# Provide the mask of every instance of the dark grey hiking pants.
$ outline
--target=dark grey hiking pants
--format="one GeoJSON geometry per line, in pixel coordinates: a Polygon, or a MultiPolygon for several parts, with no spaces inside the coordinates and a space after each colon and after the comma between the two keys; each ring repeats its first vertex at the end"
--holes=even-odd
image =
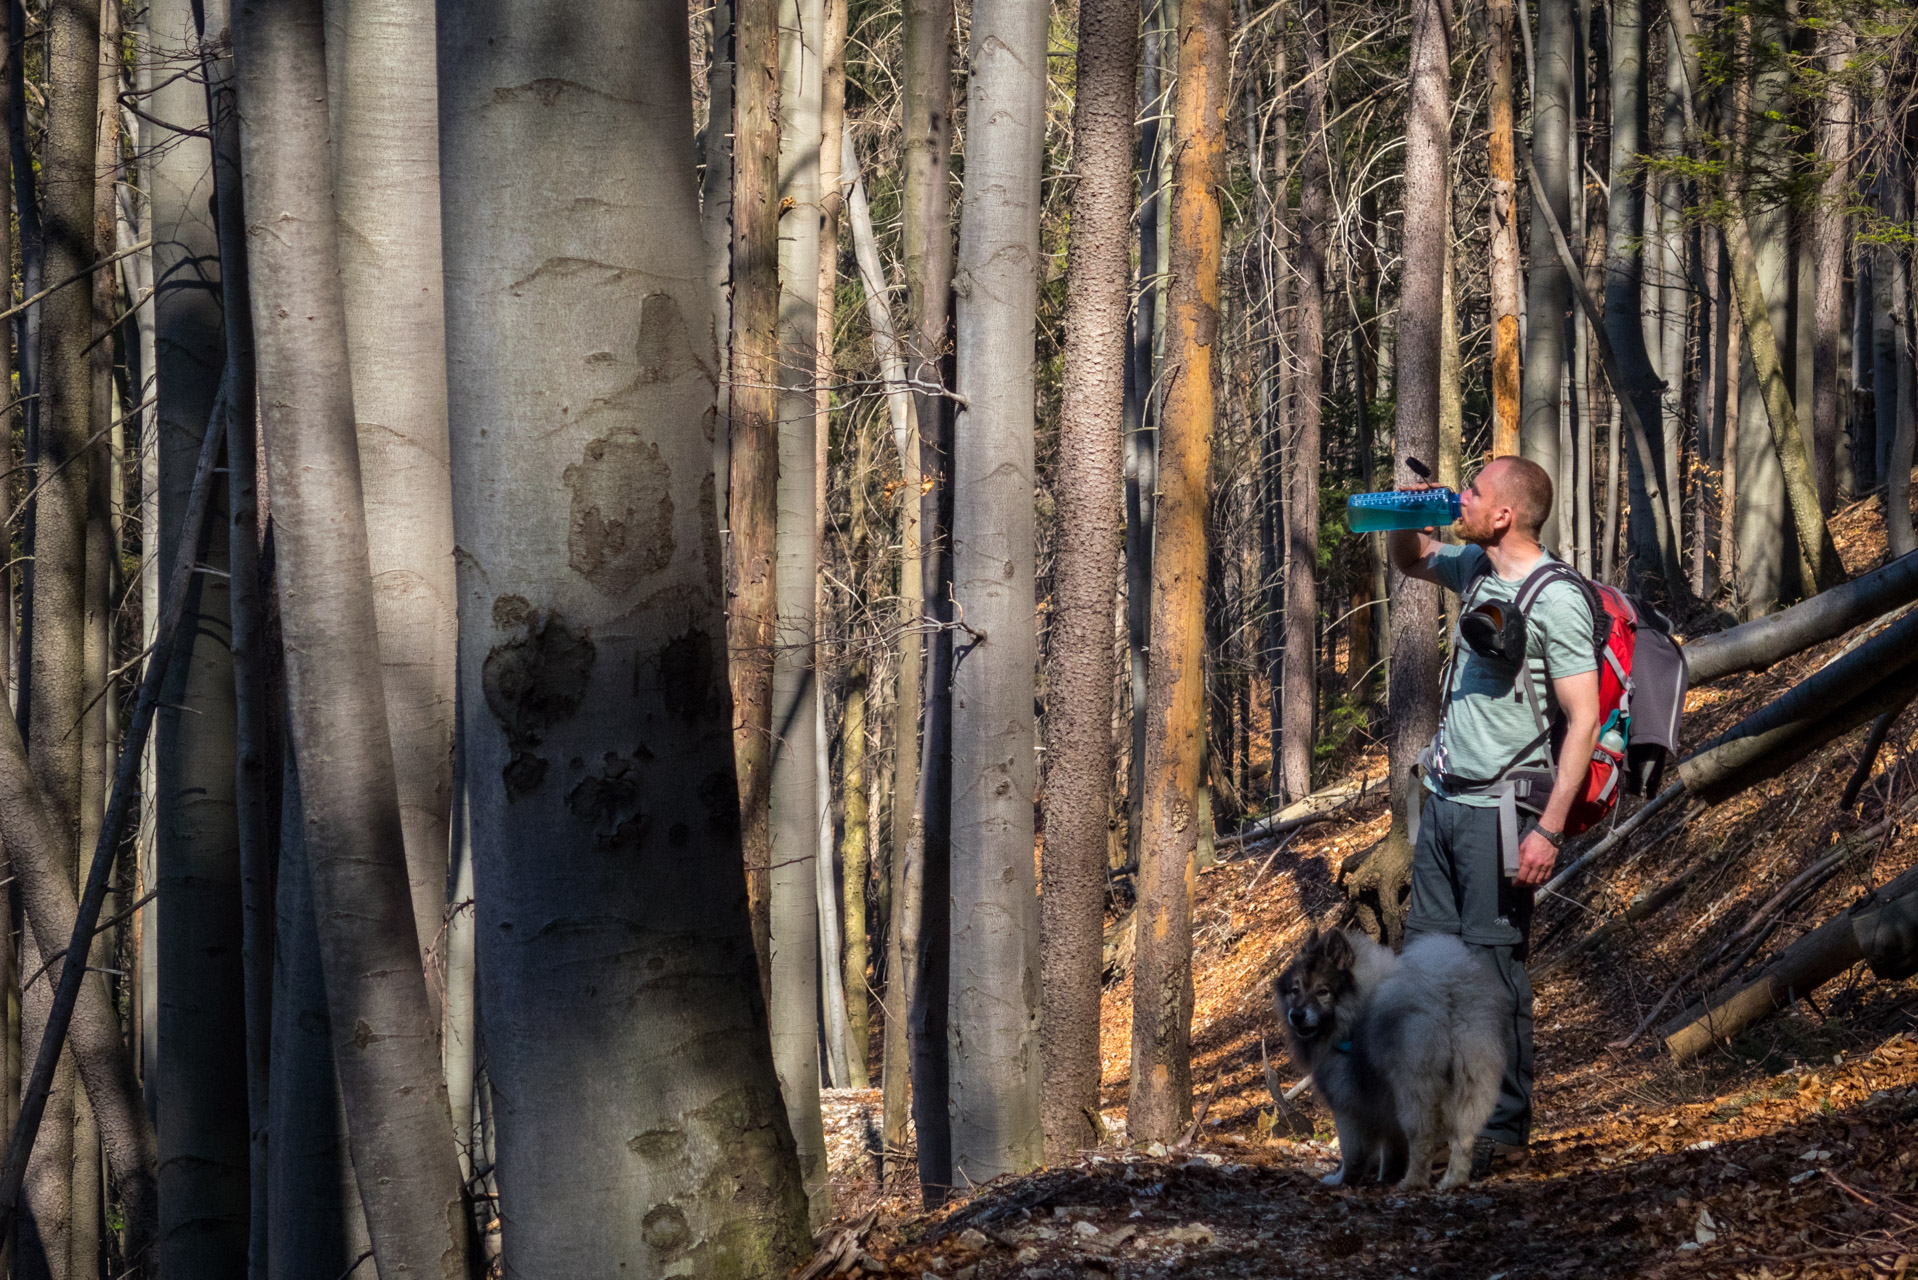
{"type": "MultiPolygon", "coordinates": [[[[1456,935],[1495,972],[1507,996],[1503,1026],[1507,1059],[1498,1102],[1484,1134],[1503,1143],[1524,1145],[1529,1139],[1533,1082],[1533,992],[1523,965],[1532,915],[1532,890],[1514,886],[1500,870],[1498,809],[1465,805],[1426,792],[1414,855],[1406,934],[1445,933],[1456,935]]],[[[1520,837],[1535,822],[1527,815],[1520,837]]]]}

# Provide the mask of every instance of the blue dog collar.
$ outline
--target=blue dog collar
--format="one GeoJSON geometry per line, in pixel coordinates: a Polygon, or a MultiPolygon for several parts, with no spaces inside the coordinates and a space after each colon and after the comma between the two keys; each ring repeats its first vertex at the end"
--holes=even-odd
{"type": "Polygon", "coordinates": [[[1338,1043],[1335,1047],[1338,1052],[1345,1053],[1350,1053],[1353,1049],[1353,1041],[1347,1040],[1338,1043]]]}

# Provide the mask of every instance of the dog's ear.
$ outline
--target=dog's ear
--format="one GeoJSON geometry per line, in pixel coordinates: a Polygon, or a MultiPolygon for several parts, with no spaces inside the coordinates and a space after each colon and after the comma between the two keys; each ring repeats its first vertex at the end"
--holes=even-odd
{"type": "Polygon", "coordinates": [[[1350,970],[1356,962],[1356,953],[1349,938],[1343,931],[1335,930],[1323,936],[1323,953],[1328,961],[1338,970],[1350,970]]]}

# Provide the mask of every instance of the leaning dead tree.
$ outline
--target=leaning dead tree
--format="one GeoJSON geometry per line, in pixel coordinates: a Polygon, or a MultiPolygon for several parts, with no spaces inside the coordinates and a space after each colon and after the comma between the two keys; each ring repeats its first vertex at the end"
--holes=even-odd
{"type": "Polygon", "coordinates": [[[1918,598],[1918,553],[1904,555],[1839,587],[1818,594],[1791,608],[1686,644],[1683,649],[1692,688],[1740,672],[1759,670],[1825,640],[1830,639],[1918,598]]]}

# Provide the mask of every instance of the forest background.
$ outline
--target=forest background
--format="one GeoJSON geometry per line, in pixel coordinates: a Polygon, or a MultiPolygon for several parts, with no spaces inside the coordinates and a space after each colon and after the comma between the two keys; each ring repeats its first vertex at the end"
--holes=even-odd
{"type": "MultiPolygon", "coordinates": [[[[1836,0],[1750,3],[1120,0],[740,0],[693,12],[658,0],[481,4],[15,0],[6,11],[10,428],[7,680],[15,718],[0,734],[8,1151],[0,1192],[11,1274],[380,1275],[782,1273],[830,1211],[818,1088],[882,1081],[881,1152],[928,1202],[1100,1142],[1099,989],[1115,947],[1133,976],[1129,1138],[1169,1144],[1192,1125],[1192,875],[1234,831],[1272,833],[1351,798],[1325,786],[1382,744],[1390,758],[1393,832],[1341,872],[1349,920],[1391,939],[1402,925],[1408,765],[1435,727],[1446,607],[1341,522],[1346,495],[1409,481],[1414,457],[1456,486],[1487,456],[1522,452],[1559,482],[1549,543],[1584,573],[1632,588],[1695,639],[1811,598],[1848,626],[1908,600],[1913,446],[1913,9],[1836,0]],[[1848,585],[1827,521],[1880,493],[1888,567],[1848,585]]],[[[1811,736],[1889,721],[1911,696],[1904,660],[1879,666],[1811,736]]]]}

